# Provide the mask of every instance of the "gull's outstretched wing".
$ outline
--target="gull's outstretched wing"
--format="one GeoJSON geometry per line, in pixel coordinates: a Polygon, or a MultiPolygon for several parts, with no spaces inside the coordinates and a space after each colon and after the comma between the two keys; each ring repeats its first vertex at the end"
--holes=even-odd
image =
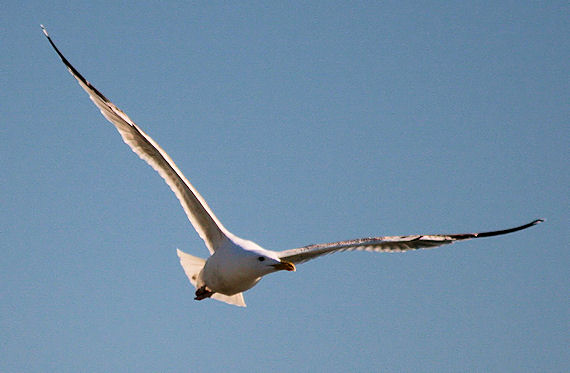
{"type": "Polygon", "coordinates": [[[392,236],[365,238],[339,242],[311,245],[300,248],[283,251],[278,253],[279,258],[296,264],[305,262],[319,256],[342,251],[350,251],[354,250],[378,252],[399,252],[426,248],[430,248],[452,243],[456,241],[501,235],[514,232],[528,228],[544,221],[543,219],[537,219],[527,224],[508,229],[496,231],[476,233],[426,235],[392,236]]]}
{"type": "Polygon", "coordinates": [[[91,100],[99,109],[105,118],[115,126],[125,142],[140,158],[144,160],[157,171],[176,195],[194,228],[205,242],[211,254],[225,242],[230,234],[221,224],[210,209],[203,198],[185,177],[165,151],[149,136],[144,132],[123,112],[94,87],[74,68],[58,49],[42,25],[43,31],[48,40],[70,72],[84,90],[88,93],[91,100]]]}

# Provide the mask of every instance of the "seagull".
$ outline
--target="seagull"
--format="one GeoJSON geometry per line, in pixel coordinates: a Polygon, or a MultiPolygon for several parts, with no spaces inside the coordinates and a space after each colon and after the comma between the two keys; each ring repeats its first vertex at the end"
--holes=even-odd
{"type": "Polygon", "coordinates": [[[243,292],[255,286],[263,276],[279,271],[296,271],[296,265],[327,254],[345,251],[398,252],[441,246],[463,240],[502,235],[522,230],[543,222],[545,219],[537,219],[529,223],[508,229],[476,233],[418,235],[372,237],[329,243],[311,245],[283,251],[274,251],[266,249],[251,241],[238,237],[226,229],[214,214],[204,199],[183,174],[170,157],[159,145],[124,113],[81,75],[59,50],[49,35],[45,27],[41,25],[44,34],[69,71],[106,119],[114,125],[124,141],[138,156],[149,164],[163,178],[180,202],[190,222],[209,250],[210,256],[206,259],[193,256],[176,249],[182,267],[191,284],[196,288],[195,295],[196,300],[211,298],[233,305],[245,307],[243,292]]]}

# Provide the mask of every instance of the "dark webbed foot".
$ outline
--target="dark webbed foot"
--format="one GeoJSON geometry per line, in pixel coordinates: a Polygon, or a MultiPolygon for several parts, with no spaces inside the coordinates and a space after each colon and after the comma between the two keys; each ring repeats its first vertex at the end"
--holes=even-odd
{"type": "Polygon", "coordinates": [[[196,297],[193,299],[198,300],[202,300],[210,297],[216,292],[213,292],[206,287],[207,286],[203,286],[198,289],[197,289],[195,293],[196,297]]]}

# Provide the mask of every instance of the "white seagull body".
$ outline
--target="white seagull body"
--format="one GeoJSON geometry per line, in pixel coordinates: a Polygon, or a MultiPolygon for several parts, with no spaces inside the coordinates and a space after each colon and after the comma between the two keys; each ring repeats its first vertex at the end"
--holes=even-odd
{"type": "Polygon", "coordinates": [[[210,297],[227,303],[246,307],[242,293],[257,284],[264,275],[281,270],[295,271],[295,265],[323,255],[342,251],[361,250],[379,252],[399,252],[424,248],[430,248],[472,238],[495,236],[509,233],[528,228],[543,221],[539,218],[527,224],[505,230],[477,233],[395,236],[375,237],[307,246],[279,252],[265,249],[253,242],[237,237],[226,229],[215,216],[203,198],[186,178],[165,151],[124,113],[87,81],[69,62],[58,49],[42,25],[43,31],[48,40],[70,72],[100,111],[117,129],[125,143],[141,158],[157,171],[176,195],[194,228],[205,243],[211,255],[206,261],[178,250],[180,262],[191,283],[196,287],[196,299],[200,300],[210,297]]]}

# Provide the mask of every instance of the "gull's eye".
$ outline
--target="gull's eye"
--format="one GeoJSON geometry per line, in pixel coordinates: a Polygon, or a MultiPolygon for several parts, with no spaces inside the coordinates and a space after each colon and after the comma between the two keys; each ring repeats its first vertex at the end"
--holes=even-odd
{"type": "Polygon", "coordinates": [[[265,259],[265,257],[261,256],[257,258],[259,260],[257,261],[263,262],[265,259]]]}

